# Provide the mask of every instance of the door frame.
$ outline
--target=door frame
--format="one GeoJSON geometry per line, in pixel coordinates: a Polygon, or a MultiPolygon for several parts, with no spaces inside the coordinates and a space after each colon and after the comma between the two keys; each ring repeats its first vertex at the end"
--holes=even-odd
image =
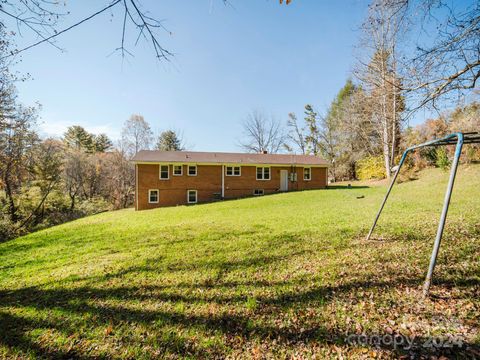
{"type": "Polygon", "coordinates": [[[280,170],[280,191],[288,191],[288,170],[280,170]]]}

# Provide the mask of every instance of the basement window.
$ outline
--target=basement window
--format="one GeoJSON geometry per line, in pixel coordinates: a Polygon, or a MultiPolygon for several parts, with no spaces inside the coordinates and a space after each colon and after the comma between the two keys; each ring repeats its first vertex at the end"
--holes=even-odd
{"type": "Polygon", "coordinates": [[[196,203],[197,203],[197,190],[188,190],[187,193],[187,201],[189,204],[196,203]]]}
{"type": "Polygon", "coordinates": [[[256,189],[253,191],[253,195],[256,196],[260,196],[264,195],[264,190],[262,189],[256,189]]]}
{"type": "Polygon", "coordinates": [[[197,174],[197,166],[195,165],[189,165],[188,168],[188,176],[196,176],[197,174]]]}
{"type": "Polygon", "coordinates": [[[181,165],[174,165],[173,168],[173,175],[176,176],[182,176],[183,174],[183,166],[181,165]]]}
{"type": "Polygon", "coordinates": [[[311,179],[311,168],[304,168],[303,173],[304,177],[304,181],[310,181],[311,179]]]}
{"type": "Polygon", "coordinates": [[[151,189],[150,191],[149,189],[149,193],[148,200],[149,198],[149,203],[158,203],[159,201],[159,190],[157,189],[151,189]]]}
{"type": "Polygon", "coordinates": [[[257,167],[256,172],[256,179],[259,180],[270,180],[270,167],[257,167]]]}
{"type": "Polygon", "coordinates": [[[239,166],[227,166],[226,169],[226,176],[241,176],[241,167],[239,166]]]}
{"type": "Polygon", "coordinates": [[[168,180],[169,178],[169,166],[167,165],[160,165],[160,179],[163,180],[168,180]]]}

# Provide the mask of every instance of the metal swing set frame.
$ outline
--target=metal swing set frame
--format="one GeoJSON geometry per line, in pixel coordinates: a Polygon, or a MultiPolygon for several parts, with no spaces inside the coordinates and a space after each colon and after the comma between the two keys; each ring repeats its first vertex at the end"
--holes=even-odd
{"type": "Polygon", "coordinates": [[[425,298],[428,294],[432,280],[433,272],[435,267],[443,233],[457,170],[462,148],[464,144],[480,144],[480,132],[474,132],[468,133],[456,132],[439,139],[435,139],[424,143],[407,148],[402,155],[394,176],[392,180],[371,228],[365,240],[369,240],[375,228],[387,200],[408,154],[419,148],[441,146],[456,145],[455,153],[450,172],[449,180],[446,192],[440,219],[438,226],[435,240],[427,274],[423,288],[423,297],[425,298]]]}

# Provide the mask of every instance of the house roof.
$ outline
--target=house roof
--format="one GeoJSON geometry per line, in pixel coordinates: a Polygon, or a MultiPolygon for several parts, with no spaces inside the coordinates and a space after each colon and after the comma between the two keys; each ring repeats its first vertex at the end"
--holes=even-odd
{"type": "Polygon", "coordinates": [[[280,165],[285,165],[289,166],[294,165],[328,166],[328,162],[318,156],[308,155],[278,154],[248,153],[201,152],[181,151],[169,151],[141,150],[133,157],[132,161],[138,163],[157,163],[161,162],[176,163],[200,163],[223,164],[238,164],[253,165],[257,164],[280,165]]]}

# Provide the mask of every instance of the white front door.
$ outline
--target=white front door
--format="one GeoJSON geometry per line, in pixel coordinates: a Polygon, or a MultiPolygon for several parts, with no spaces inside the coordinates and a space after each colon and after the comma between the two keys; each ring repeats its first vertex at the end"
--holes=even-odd
{"type": "Polygon", "coordinates": [[[286,170],[281,170],[280,173],[280,191],[288,191],[288,171],[286,170]]]}

